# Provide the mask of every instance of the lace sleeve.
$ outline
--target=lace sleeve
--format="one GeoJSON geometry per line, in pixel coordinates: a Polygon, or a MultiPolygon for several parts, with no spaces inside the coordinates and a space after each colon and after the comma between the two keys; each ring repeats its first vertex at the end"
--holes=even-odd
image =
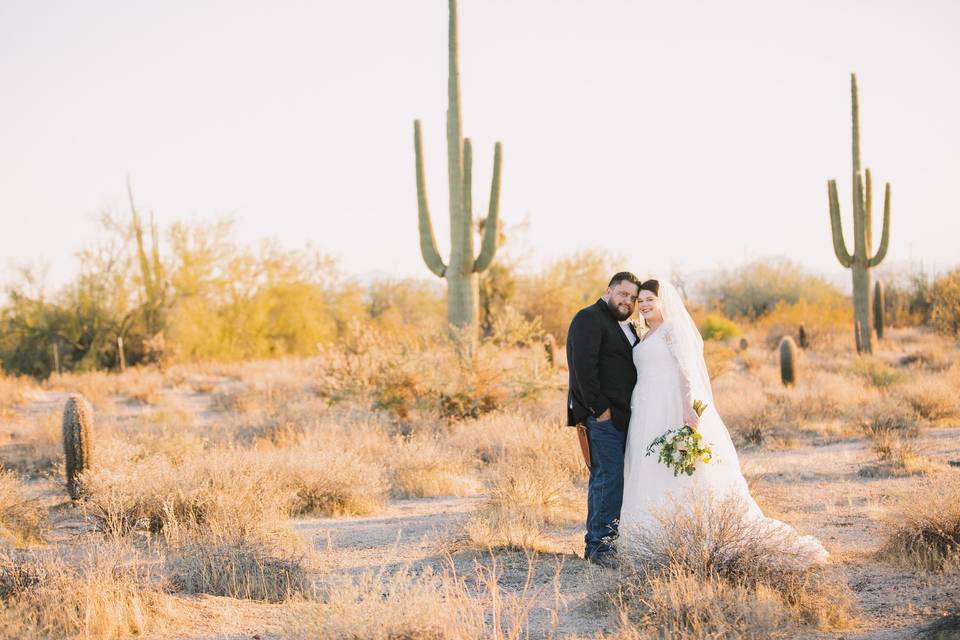
{"type": "Polygon", "coordinates": [[[690,360],[688,352],[690,346],[684,344],[679,334],[675,331],[672,322],[667,322],[663,327],[665,343],[677,364],[681,380],[681,389],[684,405],[684,407],[691,407],[694,401],[693,392],[693,372],[690,367],[690,360]]]}

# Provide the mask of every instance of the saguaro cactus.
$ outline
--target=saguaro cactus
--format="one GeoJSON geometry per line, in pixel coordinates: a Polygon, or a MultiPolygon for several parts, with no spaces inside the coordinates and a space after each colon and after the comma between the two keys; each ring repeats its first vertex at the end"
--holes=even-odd
{"type": "Polygon", "coordinates": [[[885,324],[885,318],[884,313],[885,309],[884,290],[882,281],[878,280],[875,283],[873,299],[873,303],[874,327],[878,340],[882,340],[884,336],[885,324]]]}
{"type": "Polygon", "coordinates": [[[796,384],[797,354],[797,345],[791,336],[786,336],[782,338],[779,347],[779,353],[781,380],[784,386],[790,386],[796,384]]]}
{"type": "Polygon", "coordinates": [[[855,338],[857,351],[861,353],[872,353],[875,342],[871,319],[871,269],[879,265],[886,255],[889,243],[891,183],[885,185],[883,224],[881,240],[877,252],[873,255],[872,228],[872,186],[870,168],[861,172],[858,93],[855,73],[851,74],[852,122],[854,253],[850,254],[843,236],[836,182],[832,179],[828,181],[828,196],[834,251],[841,265],[852,270],[854,302],[855,338]]]}
{"type": "Polygon", "coordinates": [[[494,162],[488,213],[479,256],[474,255],[472,191],[472,148],[469,138],[463,138],[460,96],[456,0],[449,1],[447,148],[451,249],[449,263],[445,264],[438,251],[431,221],[425,183],[420,120],[414,121],[414,139],[421,253],[428,268],[436,275],[448,281],[448,321],[457,328],[471,328],[475,333],[478,317],[478,275],[490,266],[497,250],[499,225],[499,199],[502,156],[502,146],[500,142],[495,143],[494,162]]]}
{"type": "Polygon", "coordinates": [[[67,401],[64,408],[62,423],[63,441],[65,460],[67,488],[71,498],[75,500],[80,497],[80,487],[78,481],[80,474],[90,466],[91,460],[91,434],[93,419],[92,409],[83,396],[73,395],[67,401]]]}

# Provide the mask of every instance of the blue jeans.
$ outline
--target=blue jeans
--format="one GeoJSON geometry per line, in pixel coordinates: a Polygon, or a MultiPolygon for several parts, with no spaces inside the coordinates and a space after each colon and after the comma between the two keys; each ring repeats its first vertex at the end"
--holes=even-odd
{"type": "Polygon", "coordinates": [[[586,425],[591,454],[591,464],[588,488],[588,510],[585,540],[585,557],[610,552],[612,543],[617,537],[623,495],[624,475],[624,457],[627,433],[617,429],[611,420],[598,421],[589,415],[586,420],[586,425]]]}

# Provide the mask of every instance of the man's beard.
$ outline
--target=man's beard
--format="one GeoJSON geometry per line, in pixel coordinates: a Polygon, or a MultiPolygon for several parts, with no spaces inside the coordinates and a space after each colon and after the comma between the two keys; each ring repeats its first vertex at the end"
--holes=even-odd
{"type": "Polygon", "coordinates": [[[615,302],[608,300],[606,302],[608,308],[614,317],[619,321],[623,321],[629,318],[632,312],[633,311],[628,311],[624,313],[619,309],[615,302]]]}

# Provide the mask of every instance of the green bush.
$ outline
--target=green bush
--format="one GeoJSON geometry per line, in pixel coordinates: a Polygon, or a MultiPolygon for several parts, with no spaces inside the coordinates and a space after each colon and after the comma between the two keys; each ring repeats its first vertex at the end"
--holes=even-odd
{"type": "Polygon", "coordinates": [[[720,340],[740,336],[742,332],[738,325],[724,316],[716,314],[707,314],[700,323],[699,330],[704,340],[720,340]]]}
{"type": "Polygon", "coordinates": [[[757,319],[770,313],[781,301],[792,305],[803,299],[815,306],[831,306],[838,301],[843,301],[847,299],[837,287],[817,276],[806,273],[796,264],[785,258],[762,259],[730,270],[722,270],[718,275],[705,281],[701,290],[710,308],[720,308],[726,317],[757,319]]]}

